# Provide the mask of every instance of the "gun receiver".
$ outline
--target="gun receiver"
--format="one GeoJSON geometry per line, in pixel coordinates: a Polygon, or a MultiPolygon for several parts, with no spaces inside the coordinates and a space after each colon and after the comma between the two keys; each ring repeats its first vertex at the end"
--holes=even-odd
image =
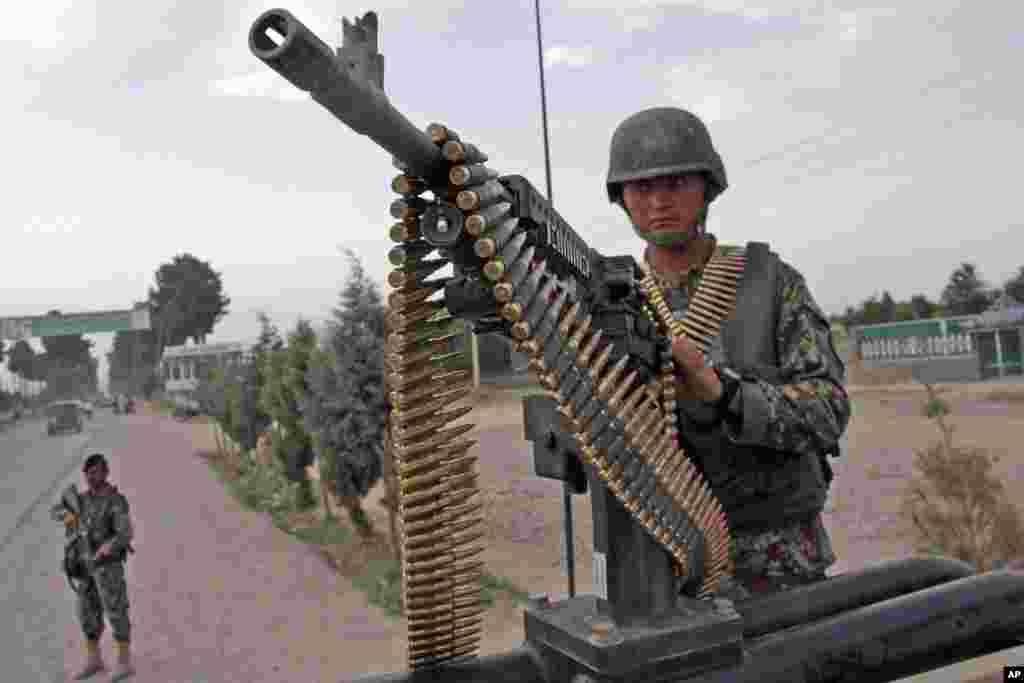
{"type": "MultiPolygon", "coordinates": [[[[408,621],[410,674],[372,677],[365,681],[572,681],[698,680],[707,682],[832,681],[856,672],[858,679],[888,681],[899,671],[923,670],[993,643],[998,650],[1021,632],[1024,574],[1019,570],[967,576],[961,566],[889,566],[795,589],[784,595],[736,606],[713,598],[720,580],[731,573],[730,537],[723,511],[701,475],[678,446],[671,378],[656,378],[668,334],[685,334],[705,350],[734,303],[731,293],[745,266],[744,255],[714,257],[705,269],[725,298],[704,300],[699,288],[690,305],[705,314],[674,320],[659,290],[630,257],[603,257],[586,244],[523,177],[500,175],[482,165],[488,158],[445,126],[432,124],[424,135],[391,106],[383,92],[383,57],[377,53],[377,17],[372,11],[353,24],[344,20],[344,42],[337,55],[288,12],[273,9],[256,20],[249,35],[252,52],[350,127],[390,152],[402,173],[391,186],[402,197],[392,205],[392,271],[386,366],[390,408],[387,443],[397,463],[403,530],[403,607],[408,621]],[[515,339],[549,394],[550,406],[528,405],[527,433],[537,449],[571,451],[583,464],[595,514],[596,595],[556,601],[536,595],[524,614],[526,644],[510,653],[475,660],[482,624],[479,501],[468,425],[450,426],[471,408],[452,406],[473,392],[465,371],[445,368],[453,317],[477,321],[515,339]],[[455,276],[430,279],[446,265],[455,265],[455,276]]],[[[572,474],[583,489],[581,471],[572,474]]]]}
{"type": "MultiPolygon", "coordinates": [[[[710,597],[730,570],[728,527],[720,504],[679,446],[669,392],[662,396],[662,356],[668,352],[665,320],[654,320],[652,310],[664,306],[631,256],[604,257],[588,245],[524,177],[502,176],[484,165],[488,157],[445,125],[433,124],[423,134],[390,104],[383,91],[383,57],[377,53],[377,16],[370,11],[353,23],[343,21],[343,44],[336,54],[288,11],[271,9],[254,22],[249,35],[251,52],[355,131],[368,136],[389,152],[402,173],[391,184],[400,197],[390,209],[399,222],[388,233],[398,245],[388,255],[392,264],[387,367],[393,447],[399,461],[408,554],[403,552],[412,667],[458,661],[473,652],[480,628],[472,585],[479,580],[478,547],[468,544],[479,536],[473,459],[465,454],[472,442],[458,439],[470,426],[445,427],[472,409],[451,406],[468,395],[464,372],[443,369],[453,317],[473,321],[477,330],[500,331],[527,353],[540,384],[558,396],[553,406],[577,447],[572,455],[584,463],[608,523],[601,546],[615,561],[600,592],[610,604],[609,615],[623,626],[672,609],[679,591],[700,598],[710,597]],[[644,565],[644,579],[631,581],[626,556],[644,565]],[[452,276],[429,279],[449,263],[455,267],[452,276]],[[451,549],[429,544],[450,536],[451,549]]],[[[723,264],[720,283],[741,272],[742,259],[723,264]]],[[[715,329],[698,330],[709,340],[715,329]]]]}

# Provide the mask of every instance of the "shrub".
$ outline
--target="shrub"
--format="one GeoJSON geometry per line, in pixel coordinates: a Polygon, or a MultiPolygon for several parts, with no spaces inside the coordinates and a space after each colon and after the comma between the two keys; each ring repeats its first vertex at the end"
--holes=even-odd
{"type": "Polygon", "coordinates": [[[925,384],[928,398],[923,407],[924,415],[936,422],[942,436],[941,440],[916,453],[914,459],[915,472],[904,495],[903,511],[913,522],[920,551],[950,556],[971,563],[979,571],[987,571],[998,565],[1024,555],[1024,525],[1019,512],[1009,497],[1003,483],[992,471],[999,458],[988,453],[985,449],[954,445],[952,437],[954,427],[946,422],[950,407],[929,384],[925,384]]]}

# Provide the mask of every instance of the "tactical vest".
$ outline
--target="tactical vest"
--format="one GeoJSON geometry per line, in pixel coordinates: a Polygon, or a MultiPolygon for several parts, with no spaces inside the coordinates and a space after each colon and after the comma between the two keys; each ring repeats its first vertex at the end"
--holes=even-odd
{"type": "MultiPolygon", "coordinates": [[[[83,524],[88,531],[89,541],[94,551],[116,535],[110,510],[114,502],[118,499],[124,500],[124,496],[115,488],[113,492],[98,497],[91,494],[83,495],[83,524]]],[[[130,545],[96,565],[114,562],[126,562],[128,553],[133,551],[130,545]]]]}
{"type": "MultiPolygon", "coordinates": [[[[743,446],[733,443],[718,425],[713,425],[713,411],[706,404],[696,401],[680,402],[680,427],[685,451],[701,471],[724,508],[733,530],[747,532],[780,527],[811,518],[824,509],[828,488],[822,454],[797,455],[759,446],[743,446]]],[[[755,378],[774,384],[782,384],[776,333],[781,304],[777,289],[781,260],[763,243],[749,243],[746,248],[746,266],[738,289],[734,315],[723,324],[720,338],[722,362],[745,378],[755,378]]]]}

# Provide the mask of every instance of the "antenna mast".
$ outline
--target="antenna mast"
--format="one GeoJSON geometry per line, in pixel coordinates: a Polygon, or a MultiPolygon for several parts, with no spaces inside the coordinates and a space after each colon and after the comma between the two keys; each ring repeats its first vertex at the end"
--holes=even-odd
{"type": "MultiPolygon", "coordinates": [[[[541,105],[545,168],[546,190],[548,201],[553,205],[549,136],[547,113],[543,52],[540,10],[540,0],[535,0],[535,11],[541,105]]],[[[562,549],[565,571],[568,583],[568,594],[570,598],[575,596],[575,558],[574,547],[572,495],[569,482],[562,482],[563,523],[562,540],[562,549]]]]}

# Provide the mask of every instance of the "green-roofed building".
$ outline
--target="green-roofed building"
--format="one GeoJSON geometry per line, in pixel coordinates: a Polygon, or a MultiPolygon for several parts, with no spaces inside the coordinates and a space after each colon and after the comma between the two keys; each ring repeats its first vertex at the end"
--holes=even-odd
{"type": "Polygon", "coordinates": [[[915,320],[854,327],[850,331],[850,352],[859,354],[866,368],[889,367],[910,367],[915,380],[923,382],[945,382],[974,381],[1022,375],[1022,348],[1024,344],[1024,306],[1002,298],[989,310],[979,315],[915,320]]]}

